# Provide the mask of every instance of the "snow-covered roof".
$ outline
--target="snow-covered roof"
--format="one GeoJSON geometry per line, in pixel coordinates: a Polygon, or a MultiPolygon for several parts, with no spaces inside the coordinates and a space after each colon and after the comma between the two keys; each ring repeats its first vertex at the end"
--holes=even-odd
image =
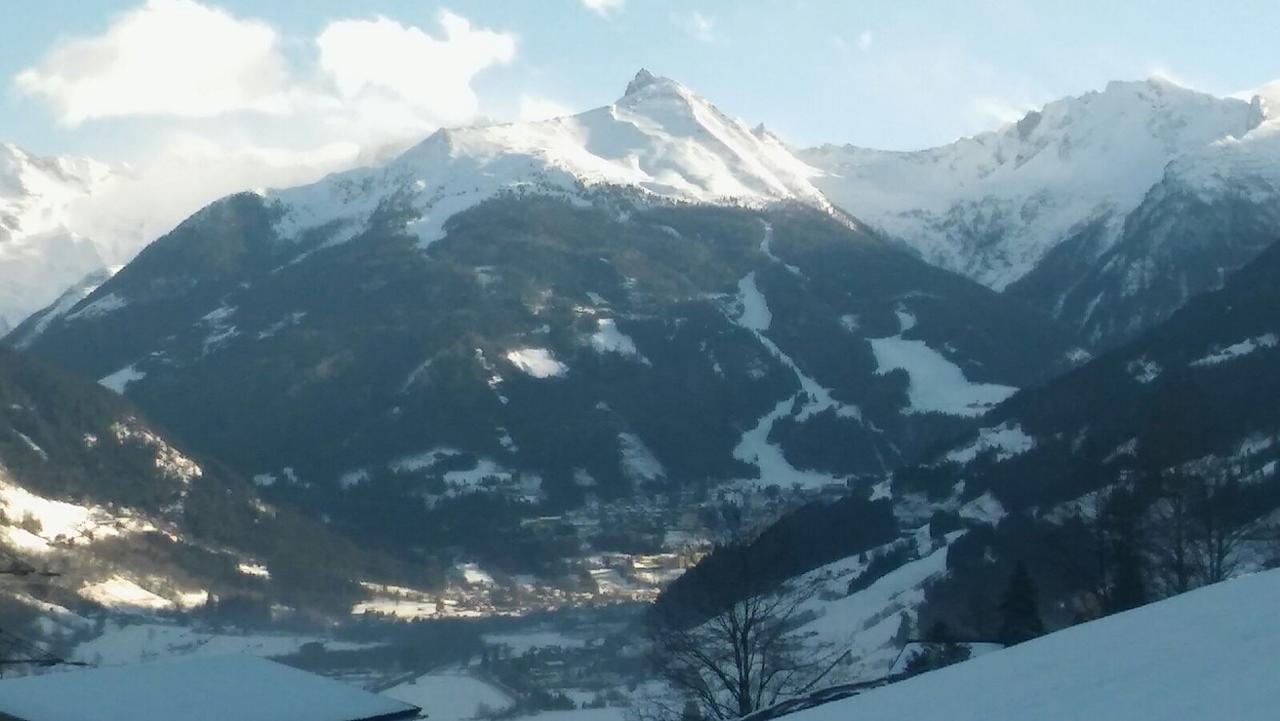
{"type": "Polygon", "coordinates": [[[250,655],[181,659],[0,680],[0,717],[31,721],[222,721],[365,721],[417,718],[419,709],[415,706],[250,655]]]}
{"type": "Polygon", "coordinates": [[[1277,717],[1278,682],[1275,650],[1280,647],[1280,618],[1275,611],[1280,594],[1280,568],[1213,585],[1137,609],[1081,625],[969,661],[784,717],[786,721],[901,721],[907,719],[945,719],[949,721],[1072,721],[1165,721],[1169,719],[1230,719],[1234,721],[1269,721],[1277,717]]]}

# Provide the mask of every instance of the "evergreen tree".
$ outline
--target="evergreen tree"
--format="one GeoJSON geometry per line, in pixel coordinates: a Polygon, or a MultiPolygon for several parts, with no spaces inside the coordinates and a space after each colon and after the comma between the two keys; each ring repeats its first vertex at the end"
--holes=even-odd
{"type": "Polygon", "coordinates": [[[1104,511],[1111,538],[1111,581],[1106,600],[1106,612],[1114,613],[1138,607],[1149,601],[1144,575],[1142,514],[1144,506],[1137,494],[1131,490],[1119,490],[1111,495],[1104,511]]]}
{"type": "Polygon", "coordinates": [[[1010,578],[1008,586],[1003,596],[1000,608],[1002,617],[999,635],[999,640],[1007,645],[1017,644],[1044,634],[1044,627],[1039,613],[1037,595],[1034,584],[1024,564],[1020,561],[1016,566],[1010,578]]]}
{"type": "Polygon", "coordinates": [[[904,675],[913,676],[967,660],[971,654],[969,648],[959,642],[949,625],[940,620],[931,626],[920,649],[909,659],[903,671],[904,675]]]}
{"type": "Polygon", "coordinates": [[[1148,596],[1142,572],[1142,563],[1139,555],[1130,543],[1118,542],[1114,551],[1115,574],[1107,611],[1114,613],[1136,608],[1148,602],[1148,596]]]}

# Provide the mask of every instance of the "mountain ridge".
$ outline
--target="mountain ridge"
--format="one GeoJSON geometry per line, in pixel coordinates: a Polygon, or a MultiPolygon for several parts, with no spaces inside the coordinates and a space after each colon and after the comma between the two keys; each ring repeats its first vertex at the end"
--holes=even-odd
{"type": "Polygon", "coordinates": [[[1262,249],[1269,239],[1240,221],[1241,214],[1269,222],[1280,183],[1267,159],[1280,157],[1269,141],[1275,123],[1260,96],[1250,102],[1197,92],[1164,80],[1109,83],[1105,90],[1053,102],[1000,129],[923,151],[891,152],[828,145],[799,151],[800,158],[826,171],[812,180],[841,208],[916,250],[926,259],[1014,295],[1077,328],[1085,345],[1103,349],[1129,338],[1164,317],[1194,293],[1213,288],[1218,280],[1198,273],[1206,261],[1230,273],[1262,249]],[[1213,233],[1214,224],[1236,224],[1216,237],[1223,249],[1204,243],[1205,253],[1167,250],[1190,242],[1173,227],[1142,227],[1141,219],[1155,214],[1197,225],[1196,232],[1213,233]],[[1179,208],[1162,199],[1183,196],[1196,198],[1196,204],[1179,208]],[[1237,192],[1223,181],[1234,177],[1246,191],[1237,192]]]}

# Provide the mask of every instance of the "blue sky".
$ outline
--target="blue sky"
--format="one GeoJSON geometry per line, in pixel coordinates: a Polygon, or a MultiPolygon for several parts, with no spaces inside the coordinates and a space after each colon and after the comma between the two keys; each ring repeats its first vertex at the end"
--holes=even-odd
{"type": "MultiPolygon", "coordinates": [[[[522,99],[536,106],[582,109],[614,100],[638,66],[677,78],[713,100],[730,114],[766,124],[794,143],[849,142],[875,147],[912,148],[937,144],[993,126],[1016,113],[1059,96],[1100,88],[1109,79],[1132,79],[1160,73],[1217,94],[1240,91],[1280,78],[1280,55],[1274,47],[1274,29],[1280,26],[1280,3],[1243,0],[1228,3],[1127,0],[1060,2],[1034,0],[909,1],[734,1],[594,0],[525,1],[461,0],[442,5],[416,0],[222,0],[210,3],[239,20],[261,20],[278,34],[278,48],[295,83],[316,75],[316,38],[334,20],[384,17],[440,38],[440,15],[447,10],[470,21],[472,27],[508,34],[514,39],[514,55],[475,72],[468,80],[478,102],[475,114],[506,119],[518,116],[522,99]]],[[[191,120],[156,113],[121,113],[60,124],[56,104],[46,95],[19,90],[13,79],[23,70],[38,66],[60,41],[99,36],[144,1],[54,0],[42,3],[11,3],[4,9],[10,29],[0,47],[0,73],[7,87],[0,95],[0,138],[43,153],[82,152],[118,157],[143,151],[141,139],[174,126],[199,129],[231,120],[253,127],[255,110],[239,110],[191,120]]],[[[268,143],[288,134],[286,122],[261,131],[268,143]]],[[[423,132],[440,120],[426,115],[423,132]]]]}

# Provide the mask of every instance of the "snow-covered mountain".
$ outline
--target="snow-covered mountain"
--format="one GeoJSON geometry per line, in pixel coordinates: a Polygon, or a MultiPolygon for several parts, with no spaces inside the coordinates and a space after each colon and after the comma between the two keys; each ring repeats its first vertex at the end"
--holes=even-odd
{"type": "MultiPolygon", "coordinates": [[[[547,538],[519,520],[732,485],[818,491],[862,474],[884,472],[959,429],[1004,398],[1066,366],[1069,345],[1053,323],[971,280],[928,264],[831,209],[805,178],[813,172],[767,132],[748,130],[678,83],[641,73],[617,103],[566,119],[441,131],[386,165],[335,175],[308,187],[227,197],[196,213],[92,292],[30,319],[9,340],[126,395],[181,438],[259,482],[270,499],[298,505],[361,540],[430,558],[452,546],[511,574],[561,568],[564,538],[547,538]]],[[[605,534],[587,523],[577,550],[605,534]]]]}
{"type": "Polygon", "coordinates": [[[1275,221],[1280,188],[1280,157],[1264,99],[1219,98],[1155,79],[1141,82],[1113,82],[1102,91],[1055,101],[1002,129],[918,152],[889,152],[846,146],[824,146],[799,152],[800,157],[823,171],[812,179],[834,204],[915,249],[927,260],[1034,303],[1080,329],[1085,342],[1106,347],[1165,317],[1192,294],[1220,283],[1220,274],[1237,268],[1267,244],[1256,237],[1255,226],[1275,221]],[[1235,241],[1193,243],[1207,252],[1191,252],[1179,227],[1189,222],[1198,228],[1230,224],[1235,241]],[[1200,275],[1208,259],[1214,276],[1200,275]],[[1240,215],[1253,223],[1241,229],[1240,215]],[[1143,222],[1155,214],[1159,222],[1143,222]]]}
{"type": "Polygon", "coordinates": [[[765,201],[798,200],[826,207],[825,198],[807,179],[817,172],[797,159],[777,138],[760,128],[751,130],[678,82],[641,70],[629,84],[623,97],[613,104],[575,115],[534,122],[478,126],[440,130],[387,165],[337,174],[312,185],[268,194],[269,201],[283,212],[278,227],[283,236],[297,238],[310,229],[323,227],[339,241],[361,232],[375,208],[394,195],[408,202],[415,216],[411,228],[424,245],[442,237],[447,218],[500,193],[525,191],[573,196],[595,187],[627,187],[664,199],[707,203],[758,204],[765,201]]]}
{"type": "Polygon", "coordinates": [[[0,335],[52,301],[69,286],[104,266],[99,250],[92,241],[68,230],[68,215],[73,205],[91,194],[111,176],[112,171],[107,165],[82,157],[38,157],[10,144],[0,144],[0,335]]]}

